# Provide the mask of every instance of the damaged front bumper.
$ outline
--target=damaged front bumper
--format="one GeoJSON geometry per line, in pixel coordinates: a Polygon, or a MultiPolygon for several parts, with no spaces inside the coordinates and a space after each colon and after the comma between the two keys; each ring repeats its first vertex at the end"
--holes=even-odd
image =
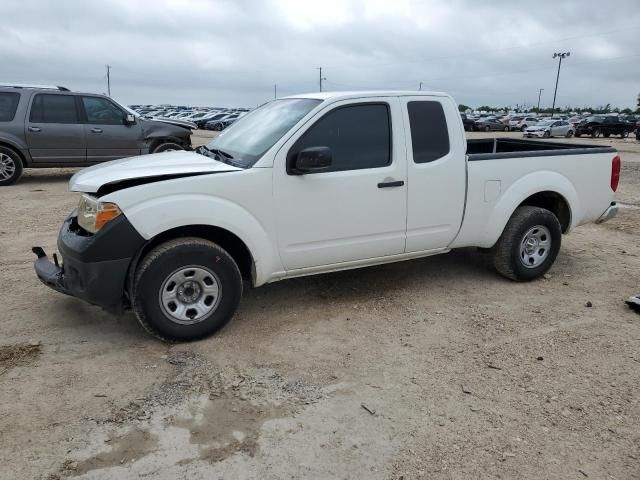
{"type": "Polygon", "coordinates": [[[125,305],[125,285],[131,260],[144,243],[143,239],[123,215],[109,223],[95,235],[90,235],[80,229],[74,213],[64,222],[58,237],[58,249],[62,257],[62,264],[59,263],[55,254],[53,263],[41,247],[35,247],[31,250],[39,257],[33,262],[36,274],[42,283],[58,292],[73,296],[111,311],[117,312],[122,310],[125,305]]]}

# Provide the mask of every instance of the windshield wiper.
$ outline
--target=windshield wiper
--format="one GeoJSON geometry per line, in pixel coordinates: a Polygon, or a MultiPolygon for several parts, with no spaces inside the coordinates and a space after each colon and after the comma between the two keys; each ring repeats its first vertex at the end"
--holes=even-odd
{"type": "Polygon", "coordinates": [[[228,153],[223,151],[224,150],[216,149],[211,149],[207,147],[204,147],[211,152],[219,155],[228,159],[233,159],[234,157],[228,153]]]}
{"type": "Polygon", "coordinates": [[[235,157],[225,152],[218,149],[212,149],[204,145],[203,145],[196,148],[194,151],[198,153],[230,165],[235,165],[229,161],[235,157]]]}

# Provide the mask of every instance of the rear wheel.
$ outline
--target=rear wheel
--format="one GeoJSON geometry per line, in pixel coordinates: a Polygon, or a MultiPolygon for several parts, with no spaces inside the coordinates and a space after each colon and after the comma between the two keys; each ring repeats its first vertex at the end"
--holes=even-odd
{"type": "Polygon", "coordinates": [[[489,132],[490,131],[490,127],[489,126],[485,126],[485,129],[484,127],[485,132],[489,132]]]}
{"type": "Polygon", "coordinates": [[[132,301],[134,311],[140,323],[151,334],[163,340],[180,341],[190,341],[208,336],[220,329],[231,319],[237,308],[242,294],[242,281],[240,272],[233,258],[223,249],[215,243],[199,238],[180,238],[161,244],[144,257],[135,273],[132,301]]]}
{"type": "Polygon", "coordinates": [[[523,126],[522,125],[520,129],[523,133],[526,129],[527,127],[527,125],[524,125],[523,126]]]}
{"type": "Polygon", "coordinates": [[[21,158],[17,152],[9,148],[0,146],[0,186],[7,186],[15,183],[21,176],[23,172],[23,166],[21,158]]]}
{"type": "Polygon", "coordinates": [[[504,132],[509,132],[510,130],[508,126],[505,126],[504,128],[504,132]]]}
{"type": "Polygon", "coordinates": [[[603,132],[603,136],[606,138],[609,138],[610,137],[610,133],[608,132],[604,133],[603,132]]]}
{"type": "Polygon", "coordinates": [[[600,137],[601,133],[599,129],[594,129],[591,134],[592,138],[600,137]]]}
{"type": "Polygon", "coordinates": [[[516,209],[506,226],[501,236],[493,249],[493,262],[497,271],[505,277],[518,281],[526,281],[538,278],[545,274],[553,264],[560,249],[562,233],[560,223],[554,214],[548,210],[542,208],[530,206],[523,206],[516,209]]]}
{"type": "Polygon", "coordinates": [[[567,138],[569,138],[573,137],[574,133],[573,130],[569,130],[566,135],[567,138]]]}

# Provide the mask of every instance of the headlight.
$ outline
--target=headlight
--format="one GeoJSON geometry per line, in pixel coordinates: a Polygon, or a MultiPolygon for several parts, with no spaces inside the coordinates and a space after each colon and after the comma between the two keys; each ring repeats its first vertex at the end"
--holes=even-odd
{"type": "Polygon", "coordinates": [[[91,233],[95,233],[100,230],[103,226],[120,215],[122,212],[116,204],[108,202],[102,202],[95,198],[88,195],[82,195],[78,209],[78,225],[85,230],[91,233]]]}

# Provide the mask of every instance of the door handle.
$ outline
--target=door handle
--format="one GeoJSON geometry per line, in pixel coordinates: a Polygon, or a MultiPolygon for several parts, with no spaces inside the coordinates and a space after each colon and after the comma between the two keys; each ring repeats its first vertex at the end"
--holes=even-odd
{"type": "Polygon", "coordinates": [[[389,181],[381,182],[377,184],[378,188],[382,188],[399,187],[404,185],[404,181],[400,180],[396,181],[397,180],[393,180],[389,181]]]}
{"type": "Polygon", "coordinates": [[[94,133],[98,134],[103,132],[104,131],[100,128],[95,128],[95,127],[91,129],[91,132],[94,133]]]}
{"type": "Polygon", "coordinates": [[[42,130],[40,129],[42,128],[38,127],[29,126],[28,129],[29,132],[39,132],[42,130]]]}

